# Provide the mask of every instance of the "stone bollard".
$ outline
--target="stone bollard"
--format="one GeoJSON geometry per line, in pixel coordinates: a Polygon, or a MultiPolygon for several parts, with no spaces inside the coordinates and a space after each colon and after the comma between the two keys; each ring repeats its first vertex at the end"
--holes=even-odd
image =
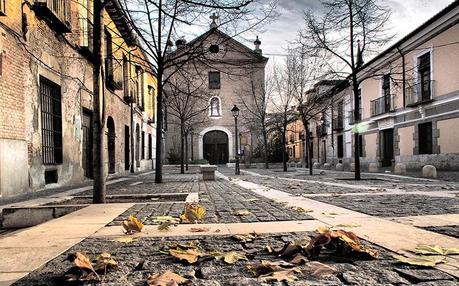
{"type": "Polygon", "coordinates": [[[313,164],[313,169],[320,169],[321,165],[320,167],[320,163],[316,162],[313,164]]]}
{"type": "Polygon", "coordinates": [[[397,163],[394,167],[394,174],[401,175],[405,175],[406,173],[406,165],[402,163],[397,163]]]}
{"type": "Polygon", "coordinates": [[[378,163],[370,163],[369,166],[368,170],[370,171],[368,172],[375,173],[379,171],[379,168],[378,163]]]}
{"type": "Polygon", "coordinates": [[[422,169],[422,177],[427,178],[437,178],[437,171],[435,166],[431,165],[425,165],[422,169]]]}
{"type": "Polygon", "coordinates": [[[330,163],[324,163],[323,165],[323,169],[326,170],[331,170],[332,166],[330,163]]]}
{"type": "Polygon", "coordinates": [[[337,172],[338,171],[344,171],[344,165],[342,163],[338,163],[335,168],[337,172]]]}

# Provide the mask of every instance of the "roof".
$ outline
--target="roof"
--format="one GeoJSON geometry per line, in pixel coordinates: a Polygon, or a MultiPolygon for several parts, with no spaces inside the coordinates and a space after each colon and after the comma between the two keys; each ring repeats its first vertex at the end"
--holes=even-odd
{"type": "Polygon", "coordinates": [[[382,58],[398,47],[402,44],[410,39],[436,21],[451,11],[459,6],[459,0],[456,0],[445,8],[432,17],[420,26],[401,39],[384,51],[373,58],[362,66],[361,70],[363,70],[378,60],[382,58]]]}
{"type": "MultiPolygon", "coordinates": [[[[226,42],[230,42],[241,48],[242,50],[257,60],[262,62],[266,62],[270,59],[266,57],[265,57],[261,54],[251,49],[245,45],[236,40],[227,34],[223,32],[217,28],[212,28],[207,31],[194,39],[187,44],[189,46],[199,42],[202,41],[206,40],[210,35],[215,33],[216,34],[220,37],[224,38],[226,42]]],[[[179,52],[179,49],[178,51],[175,52],[179,52]]]]}
{"type": "Polygon", "coordinates": [[[124,10],[118,0],[108,0],[105,5],[105,8],[110,17],[121,34],[126,43],[130,46],[136,45],[140,46],[137,40],[137,37],[133,31],[132,25],[127,18],[126,14],[124,10]]]}

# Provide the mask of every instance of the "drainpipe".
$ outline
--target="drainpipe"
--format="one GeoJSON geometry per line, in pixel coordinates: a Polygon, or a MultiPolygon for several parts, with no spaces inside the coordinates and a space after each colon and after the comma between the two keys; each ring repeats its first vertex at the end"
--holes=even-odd
{"type": "Polygon", "coordinates": [[[407,106],[406,105],[406,79],[405,62],[405,56],[402,52],[398,46],[397,47],[397,51],[398,51],[402,58],[402,83],[403,103],[403,107],[407,106]]]}

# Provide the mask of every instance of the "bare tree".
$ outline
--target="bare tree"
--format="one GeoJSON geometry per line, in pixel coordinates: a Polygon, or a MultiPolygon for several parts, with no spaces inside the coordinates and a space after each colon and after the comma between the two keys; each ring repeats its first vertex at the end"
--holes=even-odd
{"type": "MultiPolygon", "coordinates": [[[[377,52],[392,39],[385,28],[390,16],[390,10],[378,4],[376,0],[323,0],[322,4],[325,10],[322,16],[318,16],[310,10],[305,16],[306,28],[300,32],[301,43],[307,52],[312,56],[323,55],[330,56],[329,67],[333,74],[340,78],[350,77],[353,91],[354,111],[353,115],[356,125],[360,120],[360,104],[358,91],[361,80],[357,78],[357,74],[361,70],[363,62],[363,54],[371,54],[377,52]]],[[[354,128],[354,147],[355,179],[360,181],[360,161],[359,152],[360,148],[358,128],[354,128]]]]}
{"type": "Polygon", "coordinates": [[[287,172],[287,164],[286,147],[287,137],[286,139],[288,125],[295,120],[294,102],[295,88],[295,80],[293,74],[285,71],[288,69],[287,65],[281,67],[274,64],[273,69],[273,76],[274,92],[277,94],[272,98],[272,102],[274,113],[270,117],[270,124],[276,128],[281,135],[283,152],[282,151],[283,167],[283,171],[287,172]]]}
{"type": "Polygon", "coordinates": [[[194,127],[202,123],[206,120],[205,114],[208,109],[208,100],[209,96],[205,88],[204,82],[198,79],[184,69],[176,74],[168,83],[165,88],[165,92],[167,99],[168,114],[174,117],[178,122],[180,129],[180,142],[181,174],[185,174],[185,163],[188,163],[188,159],[185,155],[186,142],[190,128],[194,127]]]}
{"type": "Polygon", "coordinates": [[[188,63],[200,59],[218,51],[219,47],[229,40],[225,37],[219,42],[215,42],[209,47],[205,46],[206,40],[212,33],[207,33],[187,45],[183,38],[192,31],[203,26],[209,15],[215,13],[220,18],[220,23],[214,22],[213,29],[222,28],[231,37],[235,37],[253,29],[269,18],[273,13],[276,1],[262,4],[254,0],[160,0],[156,1],[144,0],[129,1],[123,0],[122,8],[136,33],[144,47],[144,52],[154,61],[154,69],[157,79],[157,113],[156,162],[155,183],[162,183],[162,139],[164,120],[163,114],[164,110],[164,87],[171,78],[188,63]],[[172,50],[176,40],[176,51],[172,50]]]}
{"type": "Polygon", "coordinates": [[[251,124],[250,129],[255,131],[256,135],[261,135],[263,144],[263,158],[266,170],[269,168],[268,155],[268,128],[267,124],[268,106],[274,91],[274,84],[272,74],[268,74],[263,82],[256,82],[252,79],[248,87],[242,87],[238,95],[244,107],[247,112],[243,113],[242,115],[245,121],[251,124]]]}

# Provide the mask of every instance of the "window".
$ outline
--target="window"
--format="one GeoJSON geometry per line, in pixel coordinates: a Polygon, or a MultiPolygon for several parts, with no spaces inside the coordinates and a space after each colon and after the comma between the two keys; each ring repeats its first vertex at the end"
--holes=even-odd
{"type": "Polygon", "coordinates": [[[383,76],[383,81],[382,85],[384,101],[384,112],[389,112],[391,109],[391,104],[390,99],[391,101],[391,96],[390,91],[391,93],[390,86],[390,74],[387,74],[383,76]]]}
{"type": "Polygon", "coordinates": [[[129,98],[129,63],[127,58],[124,54],[123,56],[122,63],[123,74],[123,78],[124,96],[127,98],[129,98]]]}
{"type": "Polygon", "coordinates": [[[151,119],[153,123],[155,122],[156,106],[156,102],[155,91],[154,87],[150,86],[148,86],[148,96],[150,101],[151,99],[151,107],[152,117],[151,119]]]}
{"type": "Polygon", "coordinates": [[[432,154],[433,145],[432,134],[432,124],[433,123],[429,122],[427,123],[423,123],[418,125],[418,138],[419,150],[419,154],[432,154]]]}
{"type": "Polygon", "coordinates": [[[418,84],[420,84],[420,96],[422,101],[426,101],[431,99],[431,75],[430,52],[429,52],[425,54],[424,54],[418,58],[418,84]]]}
{"type": "Polygon", "coordinates": [[[337,138],[337,157],[339,158],[343,158],[344,156],[344,144],[343,135],[338,135],[337,138]]]}
{"type": "Polygon", "coordinates": [[[136,66],[136,80],[137,90],[136,95],[138,106],[141,110],[144,110],[144,104],[145,106],[144,97],[144,74],[143,70],[140,66],[136,66]]]}
{"type": "Polygon", "coordinates": [[[6,0],[0,0],[0,16],[2,16],[6,15],[6,0]]]}
{"type": "Polygon", "coordinates": [[[105,63],[106,67],[106,82],[108,87],[112,87],[112,84],[114,80],[114,69],[112,43],[112,37],[110,33],[106,28],[105,31],[105,52],[106,58],[105,63]]]}
{"type": "Polygon", "coordinates": [[[63,162],[62,147],[62,120],[61,97],[61,90],[60,86],[50,81],[43,77],[40,77],[40,88],[41,110],[42,136],[42,142],[43,164],[50,165],[60,164],[63,162]]]}
{"type": "Polygon", "coordinates": [[[92,9],[90,0],[79,0],[79,11],[80,33],[80,47],[92,48],[92,42],[93,24],[92,19],[93,21],[93,16],[92,9]]]}
{"type": "Polygon", "coordinates": [[[145,159],[145,133],[143,130],[141,133],[141,159],[145,159]]]}
{"type": "Polygon", "coordinates": [[[220,117],[221,115],[221,111],[220,113],[221,108],[220,99],[217,97],[213,97],[210,102],[210,116],[213,117],[220,117]]]}
{"type": "Polygon", "coordinates": [[[208,77],[209,75],[209,89],[220,89],[220,72],[209,72],[208,77]]]}

